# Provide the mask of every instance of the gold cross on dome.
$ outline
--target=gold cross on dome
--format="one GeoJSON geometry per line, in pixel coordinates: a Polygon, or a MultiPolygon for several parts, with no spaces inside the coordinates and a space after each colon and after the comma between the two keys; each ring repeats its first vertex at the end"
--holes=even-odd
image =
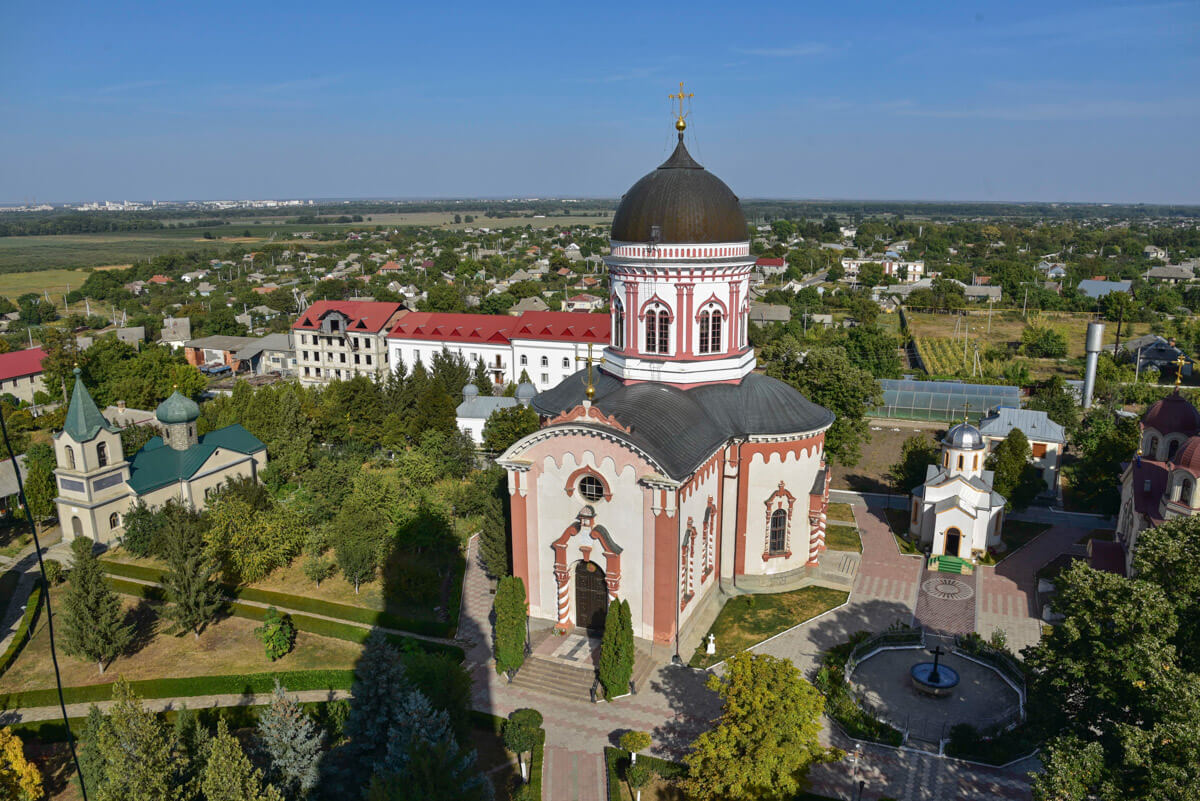
{"type": "Polygon", "coordinates": [[[1181,381],[1183,368],[1186,364],[1186,360],[1182,352],[1174,363],[1177,367],[1177,371],[1175,379],[1175,386],[1179,388],[1181,381]]]}
{"type": "Polygon", "coordinates": [[[595,388],[593,380],[593,364],[602,364],[606,363],[605,357],[594,358],[592,354],[593,345],[589,343],[586,357],[580,356],[575,357],[577,362],[587,362],[586,392],[586,396],[589,403],[593,400],[595,393],[595,388]]]}
{"type": "Polygon", "coordinates": [[[970,406],[969,402],[964,402],[964,413],[963,422],[964,424],[968,423],[969,419],[969,410],[970,406]]]}
{"type": "Polygon", "coordinates": [[[685,119],[687,115],[684,111],[684,99],[690,100],[694,95],[694,93],[683,93],[684,84],[681,80],[679,92],[668,96],[670,100],[677,100],[679,104],[679,109],[676,122],[676,129],[681,132],[685,130],[686,126],[685,119]]]}

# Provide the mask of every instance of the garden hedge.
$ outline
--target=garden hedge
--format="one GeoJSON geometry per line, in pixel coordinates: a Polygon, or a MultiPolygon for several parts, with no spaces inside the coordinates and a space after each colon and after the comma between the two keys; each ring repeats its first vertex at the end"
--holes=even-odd
{"type": "MultiPolygon", "coordinates": [[[[609,801],[622,801],[620,786],[623,781],[624,768],[630,762],[630,752],[620,748],[604,747],[604,753],[607,775],[608,795],[609,801]]],[[[685,764],[638,753],[638,763],[644,763],[651,768],[655,775],[664,780],[670,781],[684,777],[688,770],[685,764]]]]}
{"type": "MultiPolygon", "coordinates": [[[[362,626],[300,614],[291,614],[292,620],[298,630],[320,636],[324,636],[362,644],[372,630],[362,626]]],[[[398,647],[404,649],[413,647],[432,652],[443,653],[461,662],[465,657],[463,650],[456,646],[388,633],[388,640],[398,647]]],[[[163,588],[111,577],[106,580],[116,592],[157,601],[164,601],[163,588]]],[[[235,616],[261,622],[267,608],[232,601],[225,604],[225,611],[235,616]]]]}
{"type": "Polygon", "coordinates": [[[34,588],[27,603],[25,611],[14,634],[13,640],[0,658],[0,675],[4,674],[14,661],[30,638],[35,627],[38,615],[44,602],[46,593],[44,584],[39,577],[35,583],[34,588]]]}
{"type": "MultiPolygon", "coordinates": [[[[239,600],[273,605],[282,610],[302,612],[380,627],[398,629],[428,636],[451,637],[455,629],[461,591],[461,579],[452,583],[460,589],[452,593],[452,604],[447,611],[451,616],[450,622],[442,622],[418,619],[383,611],[280,592],[222,584],[222,590],[228,597],[239,600]]],[[[164,571],[160,569],[101,559],[100,563],[104,571],[111,575],[161,584],[164,571]]]]}
{"type": "MultiPolygon", "coordinates": [[[[245,695],[271,693],[276,678],[290,691],[297,692],[307,690],[350,690],[355,672],[351,669],[276,672],[153,679],[129,681],[129,685],[136,695],[145,699],[230,694],[245,695]]],[[[56,689],[44,689],[0,696],[0,706],[7,709],[49,706],[59,703],[56,689]]],[[[97,702],[111,700],[113,683],[64,687],[64,699],[67,704],[97,702]]]]}

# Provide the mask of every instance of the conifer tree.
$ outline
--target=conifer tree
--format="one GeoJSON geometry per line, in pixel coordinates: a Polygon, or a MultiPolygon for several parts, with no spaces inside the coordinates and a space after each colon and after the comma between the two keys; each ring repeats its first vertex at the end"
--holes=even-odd
{"type": "Polygon", "coordinates": [[[508,547],[509,539],[507,522],[503,513],[502,505],[498,500],[489,499],[482,516],[479,545],[479,557],[484,568],[489,576],[499,580],[511,572],[508,547]]]}
{"type": "Polygon", "coordinates": [[[622,678],[625,674],[623,663],[624,657],[622,651],[622,620],[621,605],[618,600],[613,600],[608,608],[602,637],[598,671],[598,678],[604,688],[606,698],[609,699],[628,692],[628,678],[622,683],[622,678]]]}
{"type": "Polygon", "coordinates": [[[26,498],[30,511],[36,522],[47,518],[54,514],[55,508],[54,498],[59,494],[53,471],[57,465],[52,447],[44,443],[36,443],[30,446],[26,454],[26,474],[24,482],[26,498]]]}
{"type": "Polygon", "coordinates": [[[273,783],[282,789],[286,795],[300,797],[307,795],[316,785],[319,777],[318,769],[321,752],[322,735],[313,721],[287,693],[277,680],[270,705],[260,714],[257,729],[259,741],[269,761],[270,769],[268,775],[273,783]]]}
{"type": "Polygon", "coordinates": [[[164,548],[169,570],[163,577],[163,585],[168,604],[164,611],[165,616],[174,621],[178,633],[191,631],[197,639],[204,624],[211,620],[222,605],[221,590],[214,578],[218,570],[217,562],[205,553],[202,518],[195,511],[178,506],[169,506],[164,548]]]}
{"type": "Polygon", "coordinates": [[[94,795],[96,801],[183,801],[191,796],[181,775],[186,768],[186,759],[180,754],[172,731],[155,715],[144,709],[125,681],[120,678],[113,687],[114,704],[99,731],[94,745],[98,750],[99,773],[105,778],[94,795]]]}
{"type": "MultiPolygon", "coordinates": [[[[94,703],[89,708],[85,725],[79,737],[78,761],[83,780],[93,795],[97,793],[104,780],[104,759],[99,746],[102,730],[107,721],[104,715],[94,703]]],[[[74,781],[79,782],[78,774],[74,781]]]]}
{"type": "Polygon", "coordinates": [[[343,731],[351,741],[356,751],[371,755],[384,747],[389,729],[395,718],[395,712],[408,689],[408,684],[398,652],[388,641],[384,632],[375,629],[367,638],[363,652],[355,668],[355,679],[351,690],[352,698],[351,710],[343,731]]]}
{"type": "Polygon", "coordinates": [[[472,378],[472,382],[479,391],[480,396],[492,396],[494,393],[494,388],[482,359],[476,361],[472,378]]]}
{"type": "Polygon", "coordinates": [[[525,656],[524,648],[526,632],[527,609],[525,588],[521,577],[507,576],[500,580],[494,599],[495,615],[495,655],[497,672],[504,673],[517,670],[522,666],[525,656]]]}
{"type": "Polygon", "coordinates": [[[632,616],[631,610],[628,600],[621,600],[619,638],[621,659],[620,663],[621,673],[618,678],[624,688],[629,688],[634,668],[636,656],[636,649],[633,635],[632,616]]]}
{"type": "Polygon", "coordinates": [[[63,621],[63,648],[67,654],[96,661],[101,675],[106,664],[122,652],[132,639],[133,627],[124,622],[124,613],[119,599],[106,583],[98,561],[93,553],[93,540],[78,536],[71,544],[75,562],[64,602],[63,621]]]}
{"type": "Polygon", "coordinates": [[[425,431],[434,430],[449,432],[456,430],[456,405],[451,397],[439,382],[430,380],[419,395],[409,423],[409,436],[417,441],[425,431]]]}
{"type": "Polygon", "coordinates": [[[218,721],[217,730],[209,744],[205,767],[201,776],[200,787],[205,801],[283,801],[283,797],[276,788],[263,782],[261,771],[253,767],[237,739],[229,733],[226,722],[223,718],[218,721]]]}
{"type": "Polygon", "coordinates": [[[414,745],[404,773],[382,773],[374,775],[366,797],[368,801],[427,801],[432,798],[441,801],[493,801],[494,793],[491,783],[477,768],[475,751],[463,752],[452,739],[439,742],[422,741],[414,745]]]}

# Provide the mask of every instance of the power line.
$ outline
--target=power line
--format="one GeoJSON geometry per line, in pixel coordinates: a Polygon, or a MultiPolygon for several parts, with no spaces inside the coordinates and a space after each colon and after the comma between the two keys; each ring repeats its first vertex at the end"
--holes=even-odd
{"type": "Polygon", "coordinates": [[[46,590],[46,613],[50,643],[50,649],[56,682],[58,697],[68,743],[75,766],[83,801],[87,801],[85,782],[78,758],[68,716],[66,711],[61,676],[57,656],[54,635],[52,606],[47,577],[36,526],[26,495],[19,468],[12,448],[3,414],[0,412],[0,429],[9,458],[16,475],[19,498],[25,509],[27,522],[30,526],[34,542],[43,584],[46,590]]]}

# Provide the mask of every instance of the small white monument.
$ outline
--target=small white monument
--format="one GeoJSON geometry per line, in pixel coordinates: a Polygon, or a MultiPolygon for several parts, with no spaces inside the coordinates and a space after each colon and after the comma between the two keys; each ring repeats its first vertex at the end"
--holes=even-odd
{"type": "Polygon", "coordinates": [[[715,655],[715,636],[710,633],[707,638],[706,653],[708,655],[715,655]]]}

